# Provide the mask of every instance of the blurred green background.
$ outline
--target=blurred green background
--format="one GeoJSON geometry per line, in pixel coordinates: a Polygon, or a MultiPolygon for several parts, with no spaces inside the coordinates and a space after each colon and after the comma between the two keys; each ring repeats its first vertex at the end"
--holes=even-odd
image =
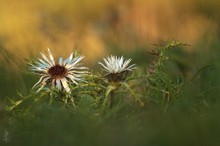
{"type": "Polygon", "coordinates": [[[218,146],[220,142],[219,90],[220,82],[219,76],[220,32],[220,0],[187,0],[183,1],[171,0],[156,1],[152,0],[71,0],[38,0],[34,1],[26,0],[0,0],[0,115],[0,138],[4,139],[4,130],[8,129],[11,142],[7,143],[0,139],[0,145],[46,145],[136,145],[148,145],[152,146],[169,145],[218,146]],[[155,44],[172,39],[178,40],[191,45],[180,50],[174,50],[173,55],[174,60],[179,66],[186,81],[184,88],[184,98],[178,100],[166,114],[158,107],[141,110],[125,109],[110,119],[102,119],[96,120],[89,116],[88,110],[74,113],[64,110],[59,110],[55,107],[35,108],[35,120],[21,119],[13,122],[4,114],[3,109],[6,98],[17,98],[17,91],[27,94],[30,89],[37,79],[25,72],[25,60],[39,55],[39,51],[44,51],[49,47],[56,57],[61,56],[67,56],[74,49],[81,50],[82,54],[86,56],[85,64],[91,67],[97,68],[96,62],[106,55],[115,54],[124,55],[132,58],[135,63],[142,67],[146,67],[150,62],[146,51],[153,49],[155,44]],[[191,78],[202,68],[207,65],[215,65],[203,70],[192,83],[191,78]]]}

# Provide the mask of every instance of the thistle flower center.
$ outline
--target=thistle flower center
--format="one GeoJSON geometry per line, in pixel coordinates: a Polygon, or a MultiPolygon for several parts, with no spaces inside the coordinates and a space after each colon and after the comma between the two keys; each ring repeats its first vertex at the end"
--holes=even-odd
{"type": "Polygon", "coordinates": [[[65,77],[66,73],[67,73],[67,69],[66,68],[62,66],[57,64],[58,65],[56,65],[52,67],[48,70],[48,74],[53,78],[61,78],[65,77]]]}
{"type": "Polygon", "coordinates": [[[129,73],[128,71],[122,71],[124,72],[116,73],[111,73],[106,76],[108,80],[108,81],[112,82],[116,82],[123,81],[125,80],[129,73]]]}

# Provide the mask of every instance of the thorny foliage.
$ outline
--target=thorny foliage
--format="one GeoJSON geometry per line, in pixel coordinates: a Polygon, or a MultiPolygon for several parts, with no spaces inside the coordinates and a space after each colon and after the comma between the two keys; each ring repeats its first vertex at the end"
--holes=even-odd
{"type": "Polygon", "coordinates": [[[174,77],[170,75],[168,69],[167,64],[170,60],[168,50],[173,48],[185,46],[186,45],[176,41],[172,41],[161,45],[157,45],[155,49],[150,52],[148,52],[154,56],[154,60],[144,69],[139,69],[133,72],[125,78],[123,75],[123,80],[119,80],[118,82],[112,81],[114,82],[109,81],[109,77],[107,77],[99,73],[93,73],[91,72],[84,76],[84,81],[80,82],[78,86],[74,85],[70,86],[71,90],[71,93],[62,92],[56,89],[52,89],[45,87],[42,91],[38,93],[31,91],[30,94],[25,96],[18,92],[19,99],[15,101],[9,98],[10,102],[6,108],[9,111],[16,113],[17,110],[19,112],[31,110],[33,105],[37,106],[39,108],[46,104],[53,105],[51,104],[57,105],[60,107],[73,109],[73,111],[84,108],[94,111],[93,113],[95,116],[104,115],[108,115],[109,111],[113,112],[113,113],[125,105],[128,105],[137,108],[149,107],[153,105],[161,106],[165,112],[167,111],[170,104],[180,97],[181,97],[181,88],[184,83],[183,79],[180,72],[178,76],[174,77]]]}

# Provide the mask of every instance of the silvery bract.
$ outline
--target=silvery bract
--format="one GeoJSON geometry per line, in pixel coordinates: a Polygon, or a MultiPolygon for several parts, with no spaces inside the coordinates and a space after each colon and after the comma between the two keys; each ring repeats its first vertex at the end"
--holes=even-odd
{"type": "Polygon", "coordinates": [[[132,59],[127,59],[126,61],[123,56],[119,57],[115,56],[111,56],[103,59],[104,60],[104,64],[100,62],[97,63],[99,64],[103,67],[106,72],[106,75],[110,81],[117,81],[122,80],[126,77],[127,73],[135,69],[135,64],[130,65],[130,63],[132,59]]]}
{"type": "Polygon", "coordinates": [[[80,56],[74,57],[73,53],[70,54],[69,58],[63,61],[62,57],[60,57],[58,62],[55,62],[55,61],[52,54],[51,53],[49,47],[48,50],[49,57],[48,58],[45,54],[41,53],[43,59],[37,58],[37,61],[30,64],[31,66],[31,71],[40,76],[41,76],[39,80],[33,87],[34,88],[39,86],[39,90],[38,88],[37,93],[47,85],[51,85],[51,88],[57,87],[59,91],[64,89],[66,92],[70,92],[69,84],[71,83],[78,84],[78,81],[82,80],[82,76],[86,73],[87,73],[87,67],[80,67],[79,61],[80,62],[84,57],[85,56],[80,56]]]}

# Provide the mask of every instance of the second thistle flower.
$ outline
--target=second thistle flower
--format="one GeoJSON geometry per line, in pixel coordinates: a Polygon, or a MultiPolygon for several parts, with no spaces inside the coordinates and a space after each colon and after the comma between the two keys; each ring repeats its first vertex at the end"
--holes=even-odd
{"type": "Polygon", "coordinates": [[[104,58],[104,63],[98,62],[98,64],[99,64],[103,67],[106,72],[105,76],[109,79],[107,80],[111,82],[116,82],[125,80],[125,79],[129,73],[135,69],[136,69],[135,64],[130,65],[130,61],[131,63],[132,59],[124,59],[124,57],[123,56],[119,57],[115,56],[109,56],[111,57],[104,58]]]}

